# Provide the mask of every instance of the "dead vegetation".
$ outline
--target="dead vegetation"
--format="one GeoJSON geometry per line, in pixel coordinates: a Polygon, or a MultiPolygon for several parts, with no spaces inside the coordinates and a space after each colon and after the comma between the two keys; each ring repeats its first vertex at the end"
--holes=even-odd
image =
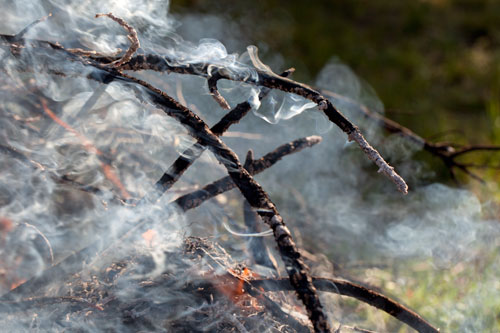
{"type": "MultiPolygon", "coordinates": [[[[217,88],[218,80],[242,81],[261,88],[258,98],[263,100],[271,88],[299,95],[314,102],[322,112],[360,146],[363,151],[396,186],[401,193],[408,193],[407,184],[365,139],[358,128],[336,109],[329,99],[333,93],[319,91],[288,78],[293,69],[277,75],[259,60],[256,49],[249,49],[253,65],[250,76],[233,69],[206,63],[176,64],[175,59],[155,54],[136,54],[140,46],[137,34],[125,21],[110,14],[97,14],[113,19],[127,30],[131,46],[123,55],[103,55],[90,50],[67,48],[58,43],[23,38],[32,25],[14,36],[0,35],[0,43],[6,59],[14,60],[19,71],[30,73],[39,71],[68,80],[83,73],[63,64],[77,64],[88,70],[83,76],[104,86],[116,81],[133,91],[137,101],[161,111],[180,122],[195,139],[196,143],[183,152],[144,197],[140,197],[126,189],[112,163],[113,153],[99,150],[98,146],[58,116],[59,102],[44,97],[34,81],[22,83],[5,80],[2,89],[19,95],[23,89],[25,103],[38,112],[37,118],[13,119],[34,137],[44,134],[36,122],[41,119],[55,123],[63,130],[77,137],[86,151],[98,159],[101,173],[113,189],[115,195],[110,202],[135,210],[158,201],[206,149],[226,168],[228,176],[190,193],[182,195],[170,203],[182,211],[196,208],[205,201],[237,186],[249,205],[246,214],[248,225],[257,233],[262,232],[255,222],[261,220],[271,228],[288,277],[283,280],[262,244],[252,251],[255,261],[273,271],[272,276],[263,277],[253,272],[252,268],[233,262],[229,255],[220,245],[201,238],[186,238],[183,247],[161,253],[164,268],[157,272],[151,256],[140,251],[96,269],[83,269],[84,263],[103,261],[120,244],[142,234],[146,240],[154,237],[154,226],[148,220],[126,223],[124,228],[114,236],[107,235],[65,257],[27,281],[15,281],[1,298],[0,312],[6,315],[0,320],[7,329],[15,319],[30,329],[53,330],[56,322],[60,330],[82,329],[82,324],[97,330],[103,322],[119,322],[132,331],[153,330],[159,325],[169,331],[258,331],[307,332],[312,328],[317,332],[333,331],[319,297],[319,291],[339,294],[355,298],[387,313],[420,332],[439,332],[436,328],[402,304],[371,289],[345,280],[311,276],[309,265],[302,255],[276,206],[252,176],[272,166],[283,157],[319,143],[322,138],[315,136],[303,138],[283,145],[256,160],[250,150],[244,163],[219,137],[233,124],[238,123],[253,107],[248,101],[236,106],[211,128],[194,112],[151,84],[134,76],[130,72],[149,70],[201,76],[206,79],[210,93],[223,109],[231,108],[217,88]],[[286,291],[293,291],[302,303],[292,300],[286,291]],[[47,295],[46,288],[55,283],[60,286],[47,295]],[[29,61],[33,58],[39,61],[36,65],[29,61]],[[26,51],[31,57],[22,57],[26,51]],[[20,318],[19,313],[30,314],[20,318]]],[[[465,147],[457,151],[451,144],[432,144],[409,130],[360,106],[362,112],[388,130],[422,144],[424,148],[440,157],[451,169],[458,168],[474,176],[467,169],[471,166],[457,163],[455,157],[478,149],[499,150],[492,146],[465,147]]],[[[54,180],[92,195],[100,191],[100,187],[48,171],[36,158],[20,151],[6,142],[0,146],[1,153],[54,180]]],[[[95,90],[81,110],[91,109],[103,91],[95,90]]],[[[355,327],[341,326],[336,330],[369,332],[355,327]]],[[[5,222],[4,234],[10,232],[5,222]]]]}

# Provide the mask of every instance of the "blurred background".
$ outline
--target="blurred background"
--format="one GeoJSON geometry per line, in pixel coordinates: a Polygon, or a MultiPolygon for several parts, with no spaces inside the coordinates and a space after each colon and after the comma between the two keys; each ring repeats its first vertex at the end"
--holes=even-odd
{"type": "MultiPolygon", "coordinates": [[[[295,0],[284,2],[273,0],[257,0],[253,2],[177,0],[171,2],[171,12],[180,22],[177,32],[184,38],[197,42],[200,35],[218,39],[232,52],[242,53],[247,45],[252,44],[259,46],[261,57],[277,71],[290,67],[296,67],[295,79],[310,83],[327,63],[333,59],[347,65],[361,78],[372,86],[385,106],[385,115],[432,141],[448,141],[458,143],[500,143],[500,2],[487,0],[465,0],[373,1],[345,0],[308,2],[295,0]],[[203,20],[204,32],[196,31],[196,23],[203,20]]],[[[423,154],[419,157],[431,164],[441,182],[449,182],[449,174],[440,161],[423,154]]],[[[496,185],[490,185],[489,195],[497,195],[496,185]]],[[[497,180],[494,171],[484,174],[489,179],[497,180]]],[[[490,155],[488,161],[491,166],[500,160],[490,155]]],[[[478,154],[472,158],[483,161],[485,157],[478,154]]]]}

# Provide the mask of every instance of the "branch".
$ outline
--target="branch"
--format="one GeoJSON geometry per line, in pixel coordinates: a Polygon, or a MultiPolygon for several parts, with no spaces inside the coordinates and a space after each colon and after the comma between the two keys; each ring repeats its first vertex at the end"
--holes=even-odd
{"type": "MultiPolygon", "coordinates": [[[[203,152],[206,147],[201,146],[199,140],[193,145],[182,153],[155,184],[154,191],[147,194],[141,201],[141,203],[148,202],[155,202],[167,191],[172,187],[175,183],[203,152]]],[[[239,104],[232,110],[228,113],[217,123],[210,130],[217,136],[221,136],[230,126],[239,122],[251,110],[252,106],[248,101],[246,101],[239,104]]],[[[258,97],[260,101],[269,93],[269,89],[263,89],[258,97]]],[[[294,72],[292,68],[282,73],[283,76],[287,76],[294,72]]]]}
{"type": "MultiPolygon", "coordinates": [[[[53,266],[45,270],[39,275],[32,278],[15,288],[0,297],[0,300],[13,300],[18,296],[32,294],[51,282],[63,280],[68,276],[80,271],[82,262],[89,262],[109,248],[99,251],[102,242],[99,240],[65,258],[53,266]]],[[[322,138],[314,136],[296,140],[281,146],[257,160],[251,160],[252,163],[244,163],[249,167],[251,174],[257,174],[270,167],[286,155],[294,153],[320,142],[322,138]]],[[[172,203],[179,205],[185,211],[197,207],[206,200],[216,195],[236,187],[228,176],[206,187],[209,194],[201,197],[199,190],[181,197],[172,203]],[[184,206],[180,205],[184,202],[184,206]]],[[[0,150],[5,148],[5,152],[28,163],[37,163],[30,160],[25,156],[14,149],[0,145],[0,150]]],[[[127,230],[120,233],[116,238],[122,238],[131,230],[127,230]]],[[[113,243],[113,240],[109,240],[107,244],[113,243]]]]}
{"type": "MultiPolygon", "coordinates": [[[[311,136],[295,140],[278,147],[275,150],[256,160],[247,157],[245,163],[245,167],[251,175],[257,174],[272,166],[285,156],[299,151],[307,147],[310,147],[322,141],[320,136],[311,136]]],[[[189,193],[178,198],[173,202],[185,211],[198,207],[205,201],[218,195],[235,188],[236,186],[229,176],[227,176],[205,186],[199,190],[189,193]]]]}
{"type": "MultiPolygon", "coordinates": [[[[352,297],[386,312],[400,321],[420,332],[438,333],[440,330],[434,327],[415,312],[394,300],[377,292],[351,282],[339,279],[319,278],[313,277],[313,282],[316,288],[321,291],[331,292],[346,296],[352,297]]],[[[287,279],[263,279],[261,280],[250,280],[249,283],[256,288],[262,288],[266,291],[272,291],[293,290],[287,279]]]]}
{"type": "MultiPolygon", "coordinates": [[[[244,82],[296,94],[317,103],[319,109],[323,111],[329,119],[348,135],[350,140],[355,140],[369,158],[379,167],[379,172],[381,172],[397,185],[399,191],[406,195],[408,189],[406,183],[366,140],[357,127],[353,124],[338,110],[333,105],[328,99],[321,95],[321,93],[306,85],[286,78],[281,77],[270,70],[261,66],[254,69],[256,75],[245,75],[229,71],[211,64],[202,63],[198,63],[175,65],[175,60],[165,56],[148,54],[135,56],[122,68],[133,71],[142,70],[152,70],[160,72],[173,72],[181,74],[188,74],[201,76],[210,79],[210,77],[216,77],[215,82],[220,79],[224,79],[244,82]]],[[[110,61],[110,58],[96,58],[97,61],[102,62],[110,61]]],[[[254,57],[258,56],[254,50],[254,57]]],[[[212,82],[211,87],[215,86],[212,82]]]]}
{"type": "Polygon", "coordinates": [[[210,93],[215,100],[223,109],[227,109],[227,110],[231,109],[229,104],[220,93],[217,88],[217,83],[222,77],[219,72],[217,72],[213,75],[209,76],[207,82],[209,90],[210,93]]]}
{"type": "Polygon", "coordinates": [[[128,31],[128,35],[127,36],[131,43],[130,47],[126,52],[121,58],[114,61],[107,65],[112,67],[119,68],[128,63],[134,54],[140,46],[140,42],[139,42],[136,30],[132,27],[124,20],[115,16],[111,13],[107,13],[105,14],[95,14],[95,18],[103,17],[104,16],[108,17],[118,23],[128,31]]]}
{"type": "Polygon", "coordinates": [[[202,145],[206,146],[212,151],[216,158],[226,169],[233,181],[250,204],[259,214],[265,223],[269,225],[273,231],[275,238],[291,282],[307,310],[310,319],[316,332],[329,332],[330,328],[326,316],[323,311],[321,303],[309,275],[309,269],[303,261],[290,233],[276,207],[262,187],[256,182],[246,169],[244,169],[237,156],[229,147],[210,131],[208,127],[198,116],[163,92],[146,82],[121,73],[119,78],[131,80],[144,89],[136,90],[136,97],[145,103],[149,102],[185,126],[188,130],[202,145]]]}
{"type": "MultiPolygon", "coordinates": [[[[329,326],[321,304],[308,272],[308,268],[302,260],[289,231],[275,206],[261,187],[242,166],[237,157],[218,137],[214,135],[199,117],[160,90],[141,80],[133,78],[105,65],[99,65],[89,58],[84,60],[77,55],[73,59],[96,68],[88,76],[99,82],[103,82],[104,78],[110,75],[116,80],[131,86],[136,92],[136,96],[143,102],[152,104],[183,124],[194,137],[202,144],[209,147],[221,164],[225,166],[229,174],[249,203],[259,212],[264,222],[272,228],[283,260],[292,284],[295,288],[299,297],[305,305],[316,332],[329,332],[329,326]],[[137,89],[137,85],[141,85],[142,89],[137,89]]],[[[82,252],[74,255],[81,258],[82,252]]]]}
{"type": "Polygon", "coordinates": [[[443,142],[432,142],[423,138],[411,130],[392,120],[387,118],[380,114],[370,110],[364,105],[347,97],[343,96],[327,90],[322,90],[323,94],[328,97],[343,101],[345,103],[349,103],[354,109],[363,114],[390,133],[397,134],[423,147],[423,149],[441,159],[450,172],[451,177],[456,180],[454,169],[459,169],[472,178],[484,183],[482,178],[470,171],[470,168],[487,168],[496,169],[496,166],[492,166],[473,164],[462,163],[456,160],[459,157],[473,152],[484,151],[500,151],[500,146],[494,145],[469,145],[458,148],[456,144],[443,142]]]}

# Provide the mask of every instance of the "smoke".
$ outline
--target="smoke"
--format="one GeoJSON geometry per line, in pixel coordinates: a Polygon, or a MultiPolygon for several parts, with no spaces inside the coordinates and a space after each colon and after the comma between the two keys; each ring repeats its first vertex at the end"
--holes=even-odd
{"type": "MultiPolygon", "coordinates": [[[[1,318],[11,332],[31,328],[62,330],[66,327],[87,331],[176,329],[176,323],[192,321],[189,328],[221,329],[230,320],[221,316],[226,310],[241,314],[231,302],[213,301],[194,296],[185,286],[214,272],[217,265],[207,266],[208,258],[195,263],[184,258],[181,248],[187,235],[204,236],[221,243],[233,258],[251,264],[245,249],[242,196],[235,190],[184,214],[168,203],[179,196],[227,174],[210,153],[204,153],[173,188],[157,203],[134,207],[122,204],[125,198],[136,200],[144,196],[178,155],[195,142],[180,124],[136,98],[137,91],[123,83],[113,82],[104,86],[85,78],[91,69],[57,59],[50,59],[66,77],[46,73],[46,56],[28,48],[21,56],[35,68],[31,73],[19,68],[14,60],[5,58],[0,79],[1,136],[3,142],[0,181],[0,241],[2,294],[50,266],[52,250],[55,263],[100,238],[99,250],[112,246],[100,257],[84,264],[83,271],[65,286],[50,286],[45,295],[97,295],[84,289],[93,281],[104,281],[113,287],[119,309],[138,325],[129,327],[122,319],[92,321],[77,313],[51,327],[51,309],[42,309],[36,319],[16,325],[10,316],[1,318]],[[143,229],[123,240],[122,232],[137,224],[147,225],[155,231],[142,237],[143,229]],[[155,284],[167,275],[167,284],[155,284]]],[[[320,134],[324,143],[286,158],[256,178],[269,193],[302,247],[313,254],[324,255],[356,278],[387,289],[444,330],[473,332],[493,328],[500,295],[496,257],[499,247],[497,221],[484,221],[482,204],[472,192],[430,182],[432,170],[413,156],[423,148],[398,136],[385,136],[380,127],[359,113],[360,104],[383,114],[383,104],[370,86],[334,57],[318,75],[315,86],[339,94],[330,101],[359,126],[373,145],[412,183],[410,195],[402,198],[358,149],[306,99],[274,90],[259,104],[256,97],[260,90],[245,84],[221,81],[218,88],[231,106],[250,99],[254,110],[223,138],[242,158],[251,147],[258,158],[279,145],[299,137],[320,134]],[[348,269],[356,264],[364,265],[364,269],[348,269]],[[434,300],[441,292],[443,299],[434,300]]],[[[109,54],[129,46],[124,29],[107,18],[94,19],[94,14],[111,12],[137,29],[143,52],[169,55],[177,65],[204,62],[250,77],[255,74],[250,64],[252,49],[246,52],[238,26],[224,18],[194,14],[175,18],[168,13],[169,1],[1,1],[0,33],[13,34],[51,11],[54,16],[30,29],[26,37],[42,39],[109,54]]],[[[159,87],[213,124],[225,114],[207,91],[206,79],[194,76],[143,72],[134,74],[159,87]]],[[[368,319],[337,297],[323,296],[336,322],[366,323],[368,319]]],[[[325,277],[338,273],[326,261],[312,266],[325,277]]],[[[93,303],[114,302],[103,292],[93,303]]],[[[396,324],[389,323],[373,329],[396,330],[396,324]]],[[[234,326],[246,324],[243,318],[231,319],[234,326]]],[[[64,313],[71,305],[60,305],[55,312],[64,313]]],[[[271,250],[275,248],[271,236],[264,239],[271,250]]],[[[274,325],[268,318],[262,330],[274,325]]],[[[276,73],[285,69],[272,67],[276,73]]]]}

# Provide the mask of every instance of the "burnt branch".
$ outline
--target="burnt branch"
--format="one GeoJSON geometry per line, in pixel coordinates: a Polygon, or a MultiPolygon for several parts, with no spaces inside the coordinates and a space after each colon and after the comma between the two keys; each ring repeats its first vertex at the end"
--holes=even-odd
{"type": "MultiPolygon", "coordinates": [[[[368,157],[379,167],[379,171],[388,177],[397,187],[400,192],[406,194],[408,190],[407,184],[382,157],[366,140],[358,128],[352,123],[326,98],[319,92],[309,86],[278,75],[271,71],[267,66],[253,69],[254,75],[229,70],[205,63],[194,63],[177,65],[175,60],[164,56],[148,54],[134,56],[126,63],[120,66],[120,70],[129,70],[133,71],[144,70],[152,70],[160,72],[171,72],[201,76],[207,78],[216,75],[223,79],[238,81],[296,94],[312,101],[317,104],[319,109],[324,112],[327,117],[348,135],[349,139],[356,141],[368,157]]],[[[118,60],[113,57],[91,56],[86,57],[82,54],[75,53],[73,59],[95,67],[103,67],[98,65],[112,63],[118,60]]],[[[50,48],[72,54],[71,50],[67,50],[58,44],[42,41],[30,41],[36,45],[50,48]]],[[[1,40],[12,45],[12,36],[0,35],[1,40]]]]}
{"type": "MultiPolygon", "coordinates": [[[[260,66],[252,70],[256,75],[246,75],[236,72],[232,72],[224,68],[218,68],[214,65],[204,63],[200,63],[181,65],[175,65],[175,59],[171,59],[165,56],[150,55],[140,55],[132,58],[128,64],[123,67],[123,69],[135,71],[140,70],[152,70],[162,72],[175,72],[175,73],[196,75],[208,78],[215,76],[219,79],[224,79],[243,82],[280,90],[299,95],[316,103],[319,109],[323,111],[328,118],[347,134],[350,140],[355,140],[368,157],[379,167],[379,171],[388,177],[391,181],[395,183],[399,191],[406,195],[408,189],[406,183],[394,170],[366,140],[357,127],[353,124],[326,98],[321,93],[307,85],[294,81],[290,79],[281,77],[273,72],[267,67],[260,66]]],[[[109,58],[95,59],[98,61],[109,61],[109,58]]]]}
{"type": "Polygon", "coordinates": [[[136,95],[141,101],[151,103],[185,126],[189,131],[202,145],[206,146],[212,151],[216,158],[226,169],[230,177],[253,208],[257,210],[263,221],[271,227],[291,282],[307,310],[310,319],[316,332],[329,332],[330,328],[322,306],[309,274],[309,269],[303,261],[290,233],[276,207],[262,187],[256,182],[246,169],[244,169],[237,156],[229,147],[210,131],[208,127],[198,116],[163,92],[144,81],[123,74],[122,77],[129,79],[142,87],[141,94],[136,95]],[[147,99],[142,96],[145,92],[147,99]]]}
{"type": "Polygon", "coordinates": [[[111,13],[107,13],[103,14],[96,14],[94,18],[104,17],[102,16],[108,17],[119,24],[123,27],[129,32],[127,36],[131,44],[129,48],[126,52],[121,58],[114,61],[107,65],[117,68],[119,68],[128,63],[137,50],[140,46],[140,43],[137,34],[136,30],[132,27],[124,20],[115,16],[111,13]]]}
{"type": "Polygon", "coordinates": [[[485,152],[489,151],[493,152],[500,151],[500,146],[496,145],[470,145],[460,146],[454,143],[440,142],[433,142],[420,136],[406,127],[378,113],[371,110],[367,107],[349,98],[327,90],[322,90],[322,93],[326,96],[334,99],[341,100],[345,103],[349,103],[357,111],[373,121],[388,132],[394,134],[398,134],[423,148],[423,149],[442,160],[442,161],[449,170],[451,177],[456,181],[455,169],[460,170],[472,178],[484,184],[484,180],[469,169],[474,168],[495,169],[498,167],[480,164],[468,163],[462,163],[456,159],[470,153],[479,152],[485,152]]]}
{"type": "Polygon", "coordinates": [[[219,92],[217,87],[217,83],[222,77],[219,72],[217,72],[213,75],[209,76],[207,82],[210,94],[211,94],[214,99],[221,107],[222,108],[228,110],[231,108],[229,104],[219,92]]]}
{"type": "MultiPolygon", "coordinates": [[[[297,152],[307,147],[310,147],[322,141],[320,136],[310,136],[310,137],[302,138],[283,145],[277,148],[273,151],[256,160],[247,157],[245,163],[245,167],[252,176],[259,173],[270,167],[287,155],[297,152]]],[[[177,205],[184,211],[198,207],[205,201],[218,195],[235,188],[236,184],[232,181],[231,177],[227,176],[207,185],[201,189],[182,196],[172,202],[177,205]]]]}
{"type": "MultiPolygon", "coordinates": [[[[153,202],[157,200],[167,191],[171,188],[184,173],[204,151],[205,147],[201,146],[199,141],[193,145],[182,153],[174,162],[156,183],[153,192],[147,194],[140,202],[153,202]]],[[[230,126],[239,122],[251,110],[252,106],[248,101],[246,101],[239,104],[232,110],[228,113],[217,123],[210,129],[216,136],[220,136],[227,131],[230,126]]],[[[263,89],[259,95],[259,100],[261,100],[269,93],[269,89],[263,89]]],[[[282,73],[283,76],[287,76],[294,72],[292,68],[282,73]]]]}
{"type": "MultiPolygon", "coordinates": [[[[423,319],[420,315],[396,301],[382,294],[367,288],[342,279],[318,278],[313,276],[313,282],[316,288],[321,291],[331,292],[346,296],[352,297],[386,312],[397,319],[413,328],[419,332],[437,333],[439,330],[423,319]]],[[[293,290],[287,279],[263,279],[261,280],[251,280],[250,283],[253,287],[262,288],[267,291],[272,291],[293,290]]]]}
{"type": "MultiPolygon", "coordinates": [[[[220,163],[224,165],[232,179],[249,202],[259,213],[265,223],[269,225],[273,231],[292,284],[307,310],[316,332],[326,332],[330,330],[328,322],[322,308],[319,298],[310,278],[307,267],[301,257],[288,229],[285,225],[282,218],[274,205],[262,188],[242,166],[236,154],[215,135],[210,130],[207,126],[198,116],[163,92],[144,81],[131,77],[105,65],[100,65],[87,58],[84,64],[90,65],[96,69],[88,76],[99,82],[103,82],[104,77],[111,75],[117,80],[136,89],[138,100],[153,105],[178,121],[203,145],[208,146],[220,163]],[[137,85],[141,87],[139,91],[137,85]]],[[[74,58],[81,62],[82,58],[78,56],[74,58]]]]}

